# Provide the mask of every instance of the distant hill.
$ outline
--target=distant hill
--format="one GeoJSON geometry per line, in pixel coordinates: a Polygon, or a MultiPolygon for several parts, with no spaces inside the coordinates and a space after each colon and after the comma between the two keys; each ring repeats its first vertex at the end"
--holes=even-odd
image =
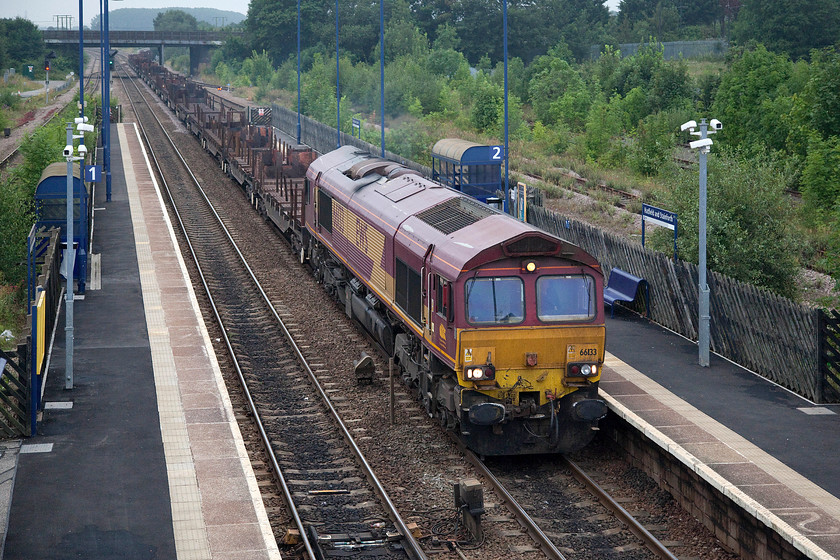
{"type": "MultiPolygon", "coordinates": [[[[205,22],[213,26],[225,26],[235,23],[240,23],[246,18],[245,14],[233,11],[208,8],[123,8],[109,11],[109,28],[113,31],[149,31],[154,30],[153,21],[160,11],[181,10],[193,16],[200,22],[205,22]]],[[[90,29],[99,29],[99,15],[97,14],[91,21],[90,29]]]]}

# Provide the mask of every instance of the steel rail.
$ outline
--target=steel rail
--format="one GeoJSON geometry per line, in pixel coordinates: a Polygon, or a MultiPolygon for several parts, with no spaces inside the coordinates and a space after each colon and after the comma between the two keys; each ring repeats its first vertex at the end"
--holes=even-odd
{"type": "MultiPolygon", "coordinates": [[[[317,557],[306,536],[305,528],[292,498],[292,494],[272,447],[255,402],[249,389],[232,344],[228,336],[225,324],[211,291],[179,210],[176,205],[145,128],[138,116],[137,123],[140,128],[144,141],[164,187],[172,209],[186,242],[214,316],[220,328],[222,338],[227,348],[241,385],[250,410],[265,450],[289,508],[295,525],[300,533],[308,558],[315,560],[317,557]]],[[[130,81],[148,107],[155,120],[171,143],[173,142],[152,110],[136,83],[129,77],[130,81]]],[[[125,85],[125,78],[120,74],[120,80],[136,116],[138,115],[134,101],[128,94],[128,89],[125,85]]],[[[175,150],[191,177],[195,178],[177,148],[175,150]]]]}
{"type": "Polygon", "coordinates": [[[577,480],[584,484],[591,493],[596,496],[600,503],[606,507],[618,517],[634,535],[641,539],[646,547],[660,558],[668,560],[679,560],[671,552],[636,519],[593,480],[577,465],[563,455],[562,458],[570,469],[577,480]]]}
{"type": "MultiPolygon", "coordinates": [[[[13,151],[0,161],[0,170],[5,169],[13,158],[19,153],[20,146],[18,145],[13,151]]],[[[55,111],[51,116],[38,126],[40,127],[49,124],[55,117],[61,113],[61,111],[55,111]]],[[[89,90],[95,74],[93,72],[87,76],[87,81],[85,87],[85,91],[89,90]]],[[[94,57],[91,62],[94,64],[98,57],[94,57]]],[[[65,106],[69,105],[69,101],[65,106]]]]}
{"type": "MultiPolygon", "coordinates": [[[[649,550],[664,560],[679,560],[666,547],[593,480],[577,465],[565,456],[560,456],[560,460],[564,461],[576,479],[586,486],[589,491],[627,527],[630,532],[640,539],[649,550]]],[[[519,522],[535,542],[543,553],[551,559],[566,560],[562,554],[551,541],[487,467],[474,453],[469,450],[456,438],[452,437],[467,459],[489,482],[492,489],[502,497],[519,522]]]]}
{"type": "Polygon", "coordinates": [[[452,434],[447,432],[450,438],[464,455],[468,462],[474,466],[489,483],[494,492],[501,496],[520,524],[534,541],[542,552],[551,560],[566,560],[565,557],[512,495],[507,490],[504,486],[487,467],[481,459],[452,434]]]}
{"type": "MultiPolygon", "coordinates": [[[[407,526],[380,481],[367,461],[306,360],[302,352],[257,279],[232,237],[228,229],[205,193],[175,144],[153,112],[152,113],[158,123],[202,195],[254,283],[293,349],[299,362],[305,370],[330,411],[352,451],[361,464],[371,484],[388,509],[392,520],[398,528],[403,537],[408,554],[416,560],[426,560],[425,554],[407,526]]],[[[239,378],[247,395],[249,406],[259,427],[260,434],[271,458],[272,466],[275,470],[289,504],[293,505],[292,497],[270,445],[269,440],[238,363],[234,360],[239,378]]],[[[190,242],[179,213],[174,210],[186,238],[217,320],[223,324],[190,242]]],[[[295,509],[294,519],[309,553],[310,548],[302,522],[295,509]]],[[[224,326],[222,330],[229,352],[234,355],[233,347],[226,336],[224,326]]],[[[145,129],[141,126],[147,145],[149,144],[145,129]]],[[[132,81],[133,86],[140,92],[139,87],[132,81]]],[[[174,202],[170,196],[170,200],[174,206],[174,202]]]]}

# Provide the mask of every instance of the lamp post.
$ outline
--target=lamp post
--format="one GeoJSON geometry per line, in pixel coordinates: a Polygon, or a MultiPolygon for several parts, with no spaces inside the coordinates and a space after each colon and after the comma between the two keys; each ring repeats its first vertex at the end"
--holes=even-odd
{"type": "Polygon", "coordinates": [[[79,114],[80,118],[84,116],[84,56],[83,58],[84,50],[84,37],[83,30],[84,32],[83,17],[83,0],[79,0],[79,75],[80,87],[79,114]]]}
{"type": "Polygon", "coordinates": [[[380,86],[380,101],[381,123],[381,157],[385,159],[385,86],[384,81],[385,77],[384,72],[385,60],[384,49],[385,51],[384,36],[384,0],[380,0],[380,86]]]}
{"type": "Polygon", "coordinates": [[[336,140],[337,148],[341,148],[341,87],[339,80],[341,69],[338,62],[338,0],[335,0],[335,122],[336,140]]]}
{"type": "Polygon", "coordinates": [[[507,0],[503,0],[503,41],[504,73],[504,146],[505,152],[504,156],[505,166],[505,175],[504,198],[502,206],[502,210],[508,212],[509,161],[509,121],[508,88],[508,28],[507,5],[507,0]]]}
{"type": "Polygon", "coordinates": [[[300,50],[301,36],[301,15],[300,0],[297,0],[297,121],[296,136],[297,144],[301,145],[301,54],[300,50]]]}
{"type": "Polygon", "coordinates": [[[708,124],[705,119],[701,119],[699,133],[694,130],[698,125],[695,121],[688,121],[681,126],[681,131],[689,130],[689,134],[701,137],[688,145],[693,149],[699,149],[699,237],[698,282],[699,295],[698,310],[698,339],[699,365],[703,367],[709,367],[710,361],[710,291],[707,282],[707,189],[707,156],[713,143],[708,135],[713,134],[722,129],[722,123],[716,119],[712,119],[708,124]]]}
{"type": "Polygon", "coordinates": [[[106,191],[106,201],[111,202],[111,172],[110,157],[111,153],[110,116],[110,66],[109,61],[110,57],[108,9],[108,0],[103,0],[104,11],[103,12],[103,18],[104,32],[102,38],[104,54],[109,59],[103,61],[104,69],[104,91],[102,115],[103,121],[103,138],[106,191]]]}

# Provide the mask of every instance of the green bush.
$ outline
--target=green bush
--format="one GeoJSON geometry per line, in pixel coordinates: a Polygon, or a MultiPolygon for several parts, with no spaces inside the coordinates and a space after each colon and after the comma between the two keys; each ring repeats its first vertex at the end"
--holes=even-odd
{"type": "MultiPolygon", "coordinates": [[[[741,154],[718,151],[708,157],[707,238],[707,261],[710,269],[734,278],[775,292],[790,299],[797,295],[796,276],[799,268],[798,255],[791,228],[790,217],[793,213],[790,200],[785,191],[785,179],[779,172],[778,162],[768,154],[747,158],[741,154]]],[[[698,262],[698,232],[699,182],[697,169],[685,170],[671,164],[663,173],[666,181],[672,185],[672,190],[665,194],[664,207],[679,214],[679,230],[678,247],[681,259],[698,262]]],[[[669,252],[671,232],[660,230],[652,237],[660,251],[669,252]]]]}

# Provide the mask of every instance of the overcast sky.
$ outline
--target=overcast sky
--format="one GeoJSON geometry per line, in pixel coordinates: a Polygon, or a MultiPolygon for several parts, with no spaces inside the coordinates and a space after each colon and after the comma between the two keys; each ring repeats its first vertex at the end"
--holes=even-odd
{"type": "MultiPolygon", "coordinates": [[[[41,28],[56,24],[55,15],[73,15],[73,27],[77,28],[78,20],[78,0],[0,0],[0,18],[14,18],[19,16],[32,21],[41,28]]],[[[109,0],[109,8],[113,10],[121,8],[138,8],[205,7],[236,11],[247,15],[249,0],[159,0],[150,2],[149,0],[109,0]]],[[[89,26],[92,18],[99,13],[99,0],[83,0],[84,24],[89,26]]],[[[619,0],[608,0],[607,5],[616,12],[619,0]]]]}
{"type": "MultiPolygon", "coordinates": [[[[73,27],[77,28],[78,20],[79,0],[0,0],[0,18],[14,18],[19,16],[32,21],[39,27],[55,25],[55,15],[73,15],[73,27]]],[[[108,4],[111,11],[122,8],[170,8],[177,7],[200,8],[214,8],[239,12],[247,15],[249,0],[108,0],[108,4]]],[[[89,26],[92,18],[100,13],[100,0],[83,0],[83,18],[85,26],[89,26]]]]}

